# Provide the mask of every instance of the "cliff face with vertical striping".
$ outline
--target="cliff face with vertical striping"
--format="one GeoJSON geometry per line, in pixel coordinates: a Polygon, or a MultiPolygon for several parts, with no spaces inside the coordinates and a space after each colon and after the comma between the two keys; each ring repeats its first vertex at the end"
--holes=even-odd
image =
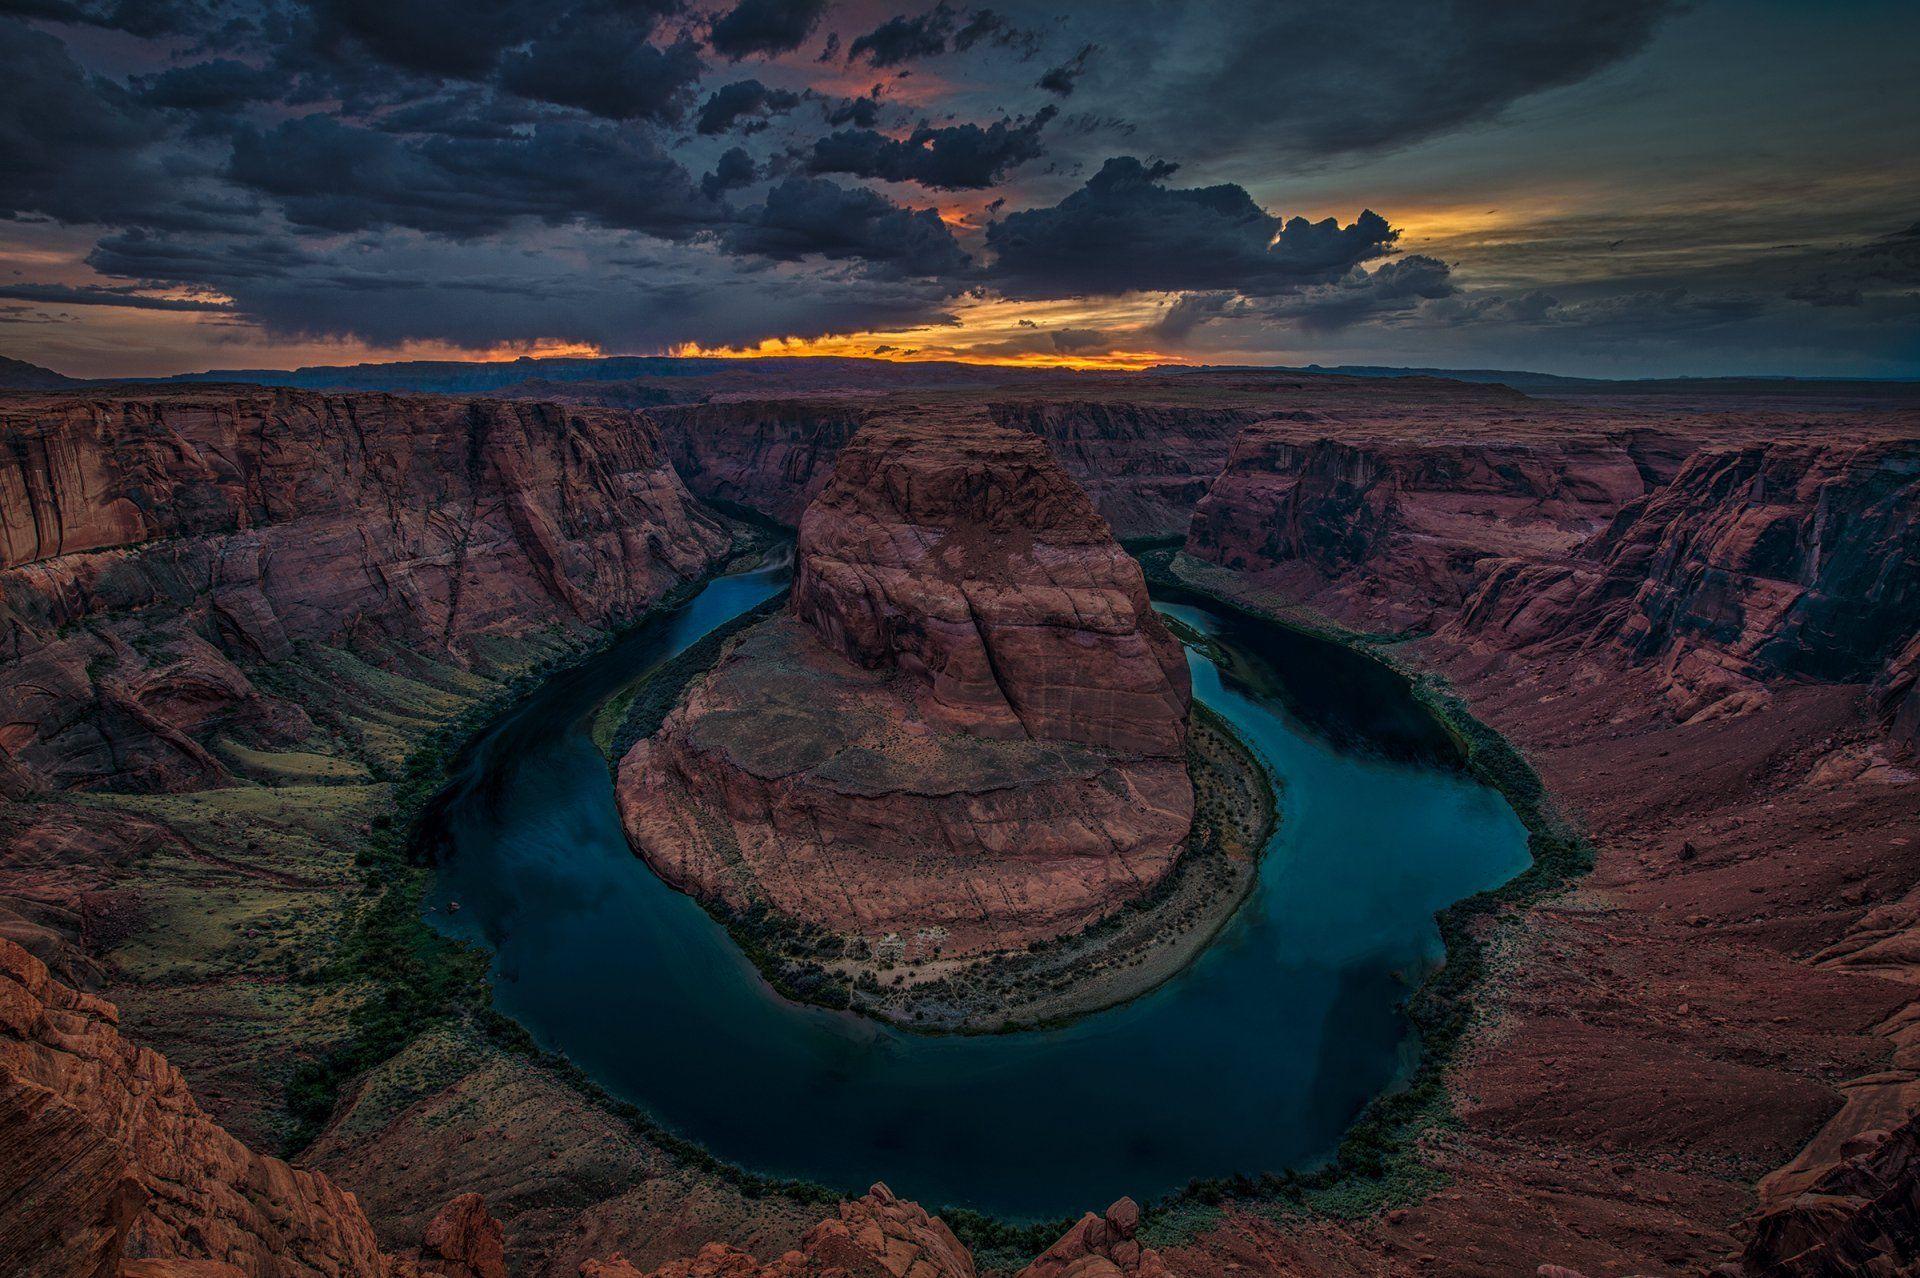
{"type": "Polygon", "coordinates": [[[1659,480],[1664,450],[1653,432],[1546,431],[1537,424],[1522,432],[1442,430],[1437,437],[1389,423],[1345,421],[1307,413],[1260,422],[1243,431],[1222,474],[1197,508],[1187,539],[1187,554],[1257,579],[1348,624],[1374,629],[1430,628],[1462,606],[1488,562],[1504,558],[1557,559],[1571,552],[1659,480]]]}
{"type": "Polygon", "coordinates": [[[1910,724],[1912,646],[1920,640],[1920,442],[1778,443],[1705,448],[1692,456],[1673,481],[1624,509],[1613,525],[1566,562],[1544,564],[1516,557],[1493,565],[1451,632],[1467,645],[1527,648],[1571,644],[1656,670],[1673,711],[1679,718],[1736,712],[1764,703],[1770,680],[1868,684],[1880,680],[1887,715],[1897,727],[1910,724]]]}
{"type": "Polygon", "coordinates": [[[90,786],[177,788],[216,780],[221,768],[204,747],[220,731],[285,745],[312,730],[299,708],[256,686],[259,667],[288,659],[302,642],[362,645],[485,665],[491,641],[579,633],[636,615],[673,586],[704,571],[729,537],[680,484],[648,419],[627,413],[536,404],[220,388],[99,396],[68,393],[0,400],[0,665],[0,782],[13,791],[90,786]]]}
{"type": "Polygon", "coordinates": [[[1032,433],[1045,442],[1067,474],[1082,487],[1119,539],[1172,537],[1185,534],[1194,509],[1226,462],[1241,427],[1266,415],[1253,407],[1192,407],[1143,402],[1080,400],[1027,400],[990,403],[986,408],[997,423],[1032,433]]]}
{"type": "Polygon", "coordinates": [[[619,802],[630,837],[659,871],[691,893],[741,909],[764,903],[792,917],[872,939],[937,930],[949,955],[1004,950],[1082,927],[1155,884],[1171,868],[1191,821],[1192,795],[1183,760],[1189,688],[1183,654],[1150,608],[1140,571],[1037,438],[977,419],[874,422],[841,453],[834,476],[802,520],[791,613],[751,630],[619,766],[619,802]]]}

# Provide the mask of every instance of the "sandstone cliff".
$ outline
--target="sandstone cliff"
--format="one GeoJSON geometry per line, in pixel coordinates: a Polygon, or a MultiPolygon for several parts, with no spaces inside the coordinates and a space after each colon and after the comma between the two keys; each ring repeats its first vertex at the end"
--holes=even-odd
{"type": "Polygon", "coordinates": [[[931,935],[948,955],[1014,948],[1084,926],[1150,886],[1170,870],[1191,820],[1192,796],[1183,758],[1188,685],[1183,653],[1152,612],[1139,570],[1037,439],[979,419],[874,422],[841,455],[833,479],[803,517],[791,614],[747,633],[648,740],[637,744],[619,766],[619,800],[630,837],[658,870],[684,889],[739,909],[765,903],[790,916],[872,940],[931,935]]]}
{"type": "Polygon", "coordinates": [[[626,413],[535,404],[213,388],[91,395],[67,393],[0,400],[0,610],[0,783],[12,791],[102,785],[175,789],[216,781],[222,769],[205,747],[220,732],[277,745],[300,741],[312,730],[300,707],[262,691],[257,672],[308,642],[386,648],[484,666],[488,640],[582,631],[636,615],[671,587],[704,570],[729,539],[720,525],[688,496],[646,418],[626,413]]]}
{"type": "Polygon", "coordinates": [[[1654,668],[1678,718],[1739,712],[1765,702],[1768,681],[1783,678],[1865,685],[1881,678],[1890,718],[1904,725],[1912,644],[1920,634],[1920,442],[1876,441],[1832,444],[1779,443],[1701,449],[1671,482],[1624,509],[1611,527],[1566,561],[1545,564],[1518,557],[1493,565],[1458,619],[1452,636],[1465,643],[1515,648],[1569,644],[1654,668]]]}
{"type": "MultiPolygon", "coordinates": [[[[1196,406],[1145,401],[1042,398],[990,402],[984,407],[994,423],[1032,433],[1044,441],[1066,473],[1084,489],[1118,538],[1163,537],[1184,533],[1193,508],[1224,465],[1239,427],[1266,414],[1245,405],[1196,406]]],[[[919,411],[927,397],[826,397],[732,400],[703,405],[651,409],[672,459],[689,488],[699,496],[747,507],[792,527],[829,478],[839,452],[866,421],[919,411]]],[[[959,411],[955,423],[981,420],[969,411],[959,411]]]]}
{"type": "Polygon", "coordinates": [[[1364,629],[1427,629],[1452,614],[1469,596],[1487,561],[1503,558],[1557,560],[1606,527],[1619,510],[1659,480],[1670,449],[1654,431],[1603,433],[1577,428],[1551,435],[1537,425],[1524,432],[1443,430],[1433,434],[1398,423],[1359,422],[1306,413],[1259,422],[1240,434],[1225,468],[1195,512],[1185,549],[1190,556],[1250,575],[1297,601],[1364,629]]]}
{"type": "Polygon", "coordinates": [[[1190,407],[1148,402],[1081,400],[1027,400],[989,403],[987,409],[997,423],[1027,431],[1043,439],[1063,468],[1085,491],[1119,538],[1171,537],[1185,534],[1194,508],[1226,464],[1239,429],[1266,414],[1253,407],[1190,407]]]}
{"type": "Polygon", "coordinates": [[[822,398],[782,400],[744,400],[652,410],[672,461],[687,486],[699,496],[745,507],[792,527],[831,475],[837,454],[876,410],[871,401],[822,398]]]}

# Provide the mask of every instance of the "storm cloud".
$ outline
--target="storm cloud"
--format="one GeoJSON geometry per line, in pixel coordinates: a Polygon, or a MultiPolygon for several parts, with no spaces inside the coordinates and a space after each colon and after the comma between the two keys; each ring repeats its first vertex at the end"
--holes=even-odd
{"type": "Polygon", "coordinates": [[[717,54],[735,61],[754,55],[770,55],[793,51],[810,38],[828,7],[828,0],[743,0],[714,22],[709,41],[717,54]]]}
{"type": "Polygon", "coordinates": [[[1119,157],[1108,160],[1093,178],[1057,205],[1011,213],[988,227],[987,243],[997,256],[989,274],[996,287],[1013,296],[1110,295],[1136,291],[1233,291],[1252,296],[1268,295],[1341,278],[1360,263],[1386,254],[1397,235],[1383,218],[1367,210],[1346,226],[1334,220],[1283,219],[1260,208],[1243,188],[1228,183],[1199,189],[1167,186],[1177,166],[1119,157]]]}
{"type": "Polygon", "coordinates": [[[817,141],[807,162],[814,173],[838,173],[896,182],[909,182],[944,190],[981,189],[997,185],[1014,168],[1041,155],[1040,133],[1057,113],[1049,106],[1023,122],[999,121],[986,128],[973,124],[937,128],[923,124],[902,141],[868,129],[843,130],[817,141]]]}
{"type": "Polygon", "coordinates": [[[824,179],[795,176],[784,180],[770,191],[764,204],[748,210],[744,221],[727,229],[724,241],[734,250],[782,260],[798,260],[812,255],[834,260],[856,258],[898,274],[927,277],[950,276],[968,269],[969,261],[936,211],[930,209],[910,210],[869,189],[844,187],[824,179]]]}

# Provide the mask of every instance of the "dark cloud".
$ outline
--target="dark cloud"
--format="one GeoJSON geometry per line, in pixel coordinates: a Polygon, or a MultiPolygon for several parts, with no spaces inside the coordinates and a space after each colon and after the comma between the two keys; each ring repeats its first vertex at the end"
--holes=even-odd
{"type": "Polygon", "coordinates": [[[734,61],[753,55],[771,55],[795,50],[813,34],[828,6],[828,0],[743,0],[715,22],[710,35],[710,43],[715,52],[734,61]]]}
{"type": "Polygon", "coordinates": [[[701,190],[709,199],[718,200],[726,193],[752,183],[757,175],[756,167],[748,154],[743,148],[735,146],[723,153],[713,170],[704,175],[701,181],[701,190]]]}
{"type": "Polygon", "coordinates": [[[1645,48],[1661,19],[1680,7],[1680,0],[1571,0],[1549,5],[1433,3],[1428,0],[1367,0],[1339,5],[1280,0],[1271,3],[1222,6],[1185,15],[1191,46],[1208,52],[1183,64],[1159,57],[1160,31],[1150,24],[1132,34],[1115,24],[1114,39],[1131,41],[1134,61],[1152,81],[1127,85],[1137,111],[1153,113],[1153,139],[1195,158],[1217,155],[1328,155],[1396,147],[1495,116],[1515,101],[1550,88],[1574,83],[1645,48]]]}
{"type": "Polygon", "coordinates": [[[198,227],[232,223],[254,211],[248,203],[212,187],[202,179],[205,166],[188,157],[171,157],[163,148],[169,130],[163,116],[120,85],[85,71],[55,37],[16,21],[0,17],[0,80],[7,88],[0,96],[0,216],[42,215],[63,222],[198,227]]]}
{"type": "Polygon", "coordinates": [[[582,272],[568,256],[537,252],[532,237],[510,244],[464,244],[401,232],[366,241],[345,255],[284,238],[239,242],[221,238],[136,235],[110,237],[90,259],[98,271],[214,287],[233,298],[234,315],[278,337],[354,339],[387,346],[424,338],[479,349],[543,339],[577,340],[631,352],[657,351],[688,340],[707,345],[753,345],[767,338],[820,336],[895,326],[948,322],[949,287],[828,264],[816,270],[742,263],[693,245],[659,245],[656,250],[622,249],[609,232],[573,232],[572,245],[589,238],[598,269],[582,272]]]}
{"type": "Polygon", "coordinates": [[[944,53],[953,34],[958,14],[943,0],[930,11],[914,16],[898,15],[852,41],[847,50],[848,62],[866,58],[874,67],[887,67],[944,53]]]}
{"type": "Polygon", "coordinates": [[[792,110],[802,101],[798,93],[769,88],[756,79],[747,79],[724,86],[710,95],[699,111],[696,121],[697,132],[707,135],[723,134],[734,128],[742,119],[747,120],[749,129],[761,124],[770,116],[792,110]]]}
{"type": "Polygon", "coordinates": [[[223,5],[216,0],[0,0],[0,13],[115,29],[145,37],[161,37],[206,30],[218,25],[223,5]]]}
{"type": "Polygon", "coordinates": [[[553,15],[522,0],[308,0],[315,23],[315,44],[330,53],[351,54],[353,46],[385,63],[423,73],[476,78],[489,72],[505,49],[536,36],[553,15]]]}
{"type": "Polygon", "coordinates": [[[1033,31],[1017,26],[1003,15],[992,9],[980,9],[972,12],[967,23],[954,33],[951,45],[955,51],[964,52],[983,42],[996,46],[1016,48],[1024,57],[1031,57],[1038,47],[1040,37],[1033,31]]]}
{"type": "Polygon", "coordinates": [[[1089,60],[1097,49],[1093,44],[1084,46],[1069,60],[1046,71],[1038,81],[1036,87],[1063,97],[1071,95],[1080,76],[1084,74],[1089,60]]]}
{"type": "Polygon", "coordinates": [[[864,129],[870,129],[878,122],[879,102],[877,96],[869,95],[847,100],[829,109],[827,118],[829,125],[836,127],[848,124],[864,129]]]}
{"type": "Polygon", "coordinates": [[[1352,225],[1281,218],[1264,211],[1236,184],[1181,189],[1164,185],[1175,166],[1145,164],[1129,156],[1109,160],[1086,185],[1055,206],[1012,213],[988,227],[987,242],[997,255],[990,276],[1008,294],[1030,297],[1153,291],[1229,290],[1253,296],[1269,295],[1345,276],[1356,264],[1385,254],[1396,235],[1382,218],[1367,210],[1352,225]]]}
{"type": "Polygon", "coordinates": [[[554,34],[535,40],[525,52],[510,54],[503,63],[500,78],[503,87],[528,98],[578,108],[609,120],[644,119],[671,124],[681,118],[705,65],[692,41],[682,40],[662,49],[644,38],[648,24],[636,26],[623,18],[600,15],[571,22],[554,34]]]}
{"type": "Polygon", "coordinates": [[[0,298],[52,304],[83,305],[107,305],[139,309],[169,311],[221,311],[229,309],[226,303],[206,300],[144,296],[136,292],[134,286],[72,286],[53,284],[11,283],[0,282],[0,298]]]}
{"type": "Polygon", "coordinates": [[[646,134],[629,128],[560,121],[542,123],[525,135],[501,139],[430,136],[407,139],[310,115],[266,131],[244,130],[236,135],[229,174],[235,182],[278,199],[291,221],[337,233],[395,226],[462,238],[497,232],[524,217],[555,225],[576,220],[678,239],[696,233],[722,214],[685,171],[646,134]]]}
{"type": "Polygon", "coordinates": [[[1430,256],[1415,254],[1387,260],[1370,272],[1356,268],[1332,283],[1306,287],[1295,292],[1264,300],[1257,309],[1261,318],[1271,322],[1287,323],[1307,332],[1329,332],[1364,322],[1374,322],[1415,311],[1424,302],[1458,295],[1448,264],[1430,256]]]}
{"type": "Polygon", "coordinates": [[[1040,133],[1056,112],[1049,106],[1022,123],[1002,120],[985,129],[973,124],[937,128],[923,124],[902,142],[869,129],[842,130],[817,141],[807,162],[811,172],[838,173],[897,182],[912,182],[936,189],[980,189],[998,184],[1010,170],[1041,155],[1040,133]]]}
{"type": "Polygon", "coordinates": [[[969,260],[935,210],[910,210],[869,189],[843,187],[823,178],[790,177],[771,189],[764,204],[748,210],[742,222],[727,229],[724,239],[730,248],[781,260],[796,260],[810,256],[836,259],[857,258],[903,275],[929,277],[955,275],[967,269],[969,260]]]}
{"type": "Polygon", "coordinates": [[[271,69],[255,67],[232,59],[215,59],[210,61],[175,67],[139,82],[139,97],[151,106],[198,111],[229,111],[250,103],[276,99],[285,88],[284,78],[271,69]]]}

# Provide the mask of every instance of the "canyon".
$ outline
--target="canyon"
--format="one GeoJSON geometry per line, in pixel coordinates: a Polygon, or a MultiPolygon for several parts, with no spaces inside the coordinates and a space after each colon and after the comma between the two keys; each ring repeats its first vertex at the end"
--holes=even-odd
{"type": "Polygon", "coordinates": [[[1498,386],[1228,370],[940,388],[831,387],[640,411],[593,402],[572,382],[551,401],[202,386],[22,390],[0,399],[0,592],[8,623],[0,663],[0,1049],[8,1145],[72,1172],[5,1186],[0,1248],[86,1274],[472,1273],[969,1275],[979,1268],[1058,1275],[1465,1273],[1901,1274],[1915,1267],[1915,901],[1920,892],[1920,416],[1906,406],[1818,408],[1690,389],[1686,403],[1544,401],[1498,386]],[[1156,570],[1246,609],[1345,634],[1513,740],[1596,853],[1589,876],[1539,905],[1478,918],[1491,963],[1447,1087],[1451,1118],[1420,1139],[1416,1183],[1355,1191],[1358,1209],[1294,1212],[1232,1187],[1144,1223],[1129,1203],[983,1263],[937,1220],[877,1187],[822,1224],[818,1202],[719,1174],[455,999],[370,1057],[345,1052],[394,983],[353,964],[384,899],[417,911],[418,869],[361,863],[394,822],[410,756],[525,673],[584,648],[721,564],[751,517],[800,529],[791,611],[745,634],[620,771],[637,834],[689,859],[666,873],[725,898],[740,869],[703,813],[721,812],[743,854],[795,812],[918,849],[973,788],[925,796],[927,776],[978,781],[996,751],[1047,757],[1049,793],[965,829],[1049,830],[1091,878],[1036,868],[1000,919],[941,893],[952,876],[871,871],[865,915],[770,867],[751,876],[823,920],[879,933],[937,925],[956,949],[1017,945],[1094,918],[1163,865],[1187,824],[1180,794],[1184,675],[1114,537],[1182,540],[1156,570]],[[283,1093],[309,1061],[351,1063],[314,1126],[292,1122],[283,1093]],[[912,530],[947,523],[997,527],[948,551],[912,530]],[[1033,615],[1076,619],[1071,661],[1033,615]],[[804,744],[824,757],[806,776],[772,776],[804,744]],[[860,750],[859,787],[826,762],[860,750]],[[691,795],[647,792],[674,768],[691,795]]]}

